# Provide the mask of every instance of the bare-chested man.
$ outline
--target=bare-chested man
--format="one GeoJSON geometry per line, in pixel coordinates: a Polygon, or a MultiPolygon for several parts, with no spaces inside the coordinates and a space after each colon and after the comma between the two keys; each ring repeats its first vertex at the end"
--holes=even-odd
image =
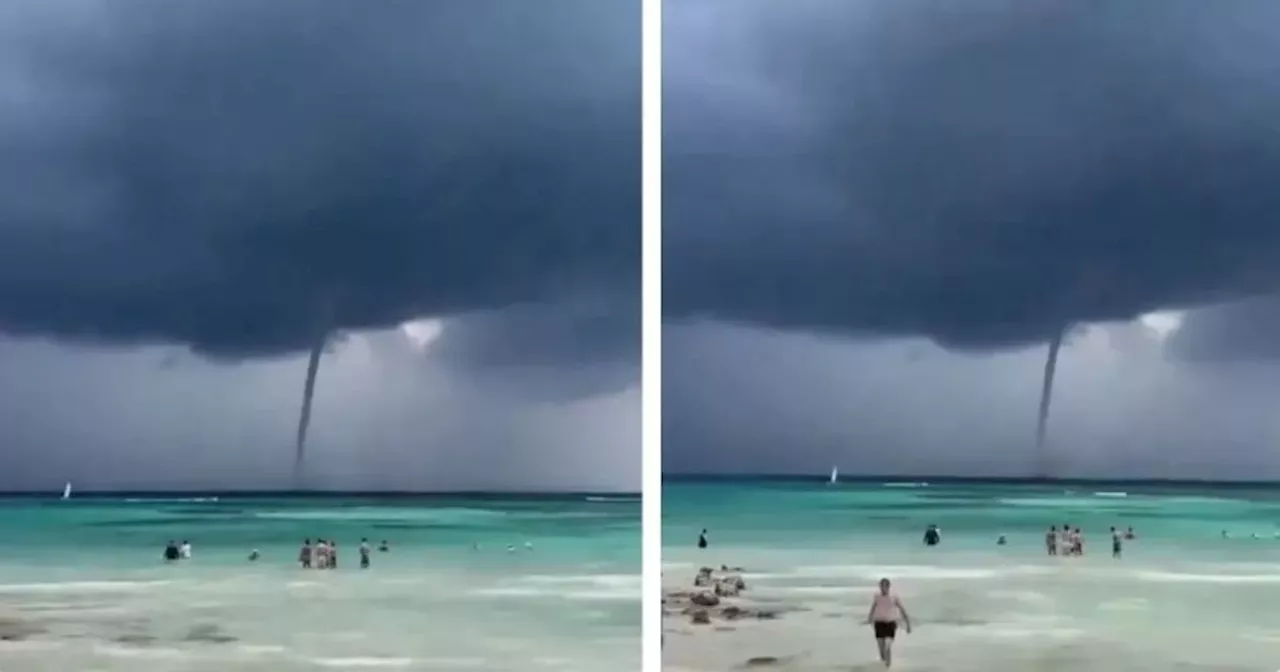
{"type": "Polygon", "coordinates": [[[892,647],[896,634],[899,620],[903,625],[906,633],[912,633],[909,615],[897,595],[890,592],[890,579],[884,578],[879,581],[879,590],[874,596],[865,622],[872,625],[880,659],[887,668],[892,665],[892,647]]]}

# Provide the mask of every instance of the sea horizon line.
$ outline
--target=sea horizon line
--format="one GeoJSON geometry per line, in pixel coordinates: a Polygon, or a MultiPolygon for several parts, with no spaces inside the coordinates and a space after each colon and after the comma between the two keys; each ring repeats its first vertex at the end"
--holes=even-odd
{"type": "MultiPolygon", "coordinates": [[[[1148,477],[1092,477],[1080,476],[1058,477],[1010,476],[967,476],[924,474],[841,474],[838,482],[853,484],[880,484],[884,483],[946,485],[1082,485],[1202,487],[1256,488],[1280,486],[1280,480],[1211,479],[1148,477]]],[[[766,473],[746,474],[720,474],[689,472],[687,473],[662,473],[662,483],[747,483],[752,482],[789,483],[829,482],[829,474],[766,473]]]]}

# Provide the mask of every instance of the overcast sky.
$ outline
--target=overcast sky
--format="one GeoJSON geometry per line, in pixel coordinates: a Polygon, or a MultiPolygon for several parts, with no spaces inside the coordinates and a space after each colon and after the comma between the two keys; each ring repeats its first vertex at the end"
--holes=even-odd
{"type": "Polygon", "coordinates": [[[1280,21],[1280,4],[1195,1],[1009,0],[850,2],[843,0],[688,0],[666,3],[664,18],[664,472],[825,472],[835,463],[845,472],[1026,475],[1036,470],[1035,428],[1047,343],[1066,328],[1047,432],[1048,465],[1056,475],[1280,478],[1280,366],[1280,301],[1269,294],[1280,288],[1280,78],[1275,77],[1280,48],[1269,27],[1280,21]]]}
{"type": "Polygon", "coordinates": [[[306,484],[344,488],[639,488],[638,308],[639,206],[639,3],[635,0],[387,0],[376,5],[330,0],[21,0],[0,4],[0,446],[4,452],[0,489],[57,489],[68,479],[84,488],[289,487],[308,349],[329,340],[319,367],[306,484]]]}

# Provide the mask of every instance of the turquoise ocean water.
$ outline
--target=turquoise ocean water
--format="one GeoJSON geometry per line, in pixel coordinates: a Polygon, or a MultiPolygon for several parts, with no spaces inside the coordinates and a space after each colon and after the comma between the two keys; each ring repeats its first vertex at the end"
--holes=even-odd
{"type": "Polygon", "coordinates": [[[640,507],[638,498],[577,495],[536,497],[339,498],[146,496],[0,499],[0,670],[6,672],[87,670],[182,671],[369,669],[444,670],[615,670],[640,668],[640,507]],[[339,569],[303,571],[295,561],[303,538],[337,540],[339,569]],[[170,539],[191,541],[193,559],[168,566],[160,562],[164,543],[170,539]],[[390,542],[390,553],[373,553],[371,569],[360,571],[357,548],[362,537],[390,542]],[[251,564],[246,557],[255,548],[263,557],[251,564]]]}
{"type": "Polygon", "coordinates": [[[876,669],[874,643],[862,622],[877,579],[889,577],[916,621],[916,632],[899,640],[894,669],[950,671],[1273,671],[1280,668],[1280,488],[1173,484],[840,482],[777,480],[668,481],[663,488],[663,584],[668,589],[688,586],[698,566],[743,565],[749,588],[742,600],[798,609],[778,619],[698,626],[676,613],[665,618],[664,666],[669,670],[729,670],[758,655],[788,660],[783,669],[824,670],[876,669]],[[1053,524],[1079,526],[1087,539],[1084,558],[1046,557],[1043,534],[1053,524]],[[1134,527],[1139,538],[1126,544],[1121,560],[1111,558],[1109,527],[1134,527]],[[932,522],[943,530],[943,544],[931,549],[920,543],[924,527],[932,522]],[[701,551],[693,545],[701,528],[709,529],[710,548],[701,551]],[[1008,535],[1006,547],[995,544],[1000,534],[1008,535]]]}

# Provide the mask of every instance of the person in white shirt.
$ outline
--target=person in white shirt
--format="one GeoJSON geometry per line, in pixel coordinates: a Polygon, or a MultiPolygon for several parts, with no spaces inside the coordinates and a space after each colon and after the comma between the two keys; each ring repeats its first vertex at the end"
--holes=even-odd
{"type": "Polygon", "coordinates": [[[891,584],[889,579],[883,577],[879,583],[879,590],[874,597],[865,623],[872,625],[880,659],[887,668],[892,665],[892,645],[895,638],[899,620],[903,624],[906,633],[910,634],[912,629],[909,616],[900,599],[890,591],[891,584]]]}
{"type": "Polygon", "coordinates": [[[191,545],[188,541],[184,540],[181,545],[179,549],[179,554],[181,559],[191,559],[192,550],[191,545]]]}

